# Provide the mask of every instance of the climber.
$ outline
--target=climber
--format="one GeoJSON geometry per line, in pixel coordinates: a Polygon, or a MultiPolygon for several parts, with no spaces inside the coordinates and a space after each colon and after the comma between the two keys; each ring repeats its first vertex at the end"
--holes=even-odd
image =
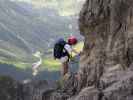
{"type": "Polygon", "coordinates": [[[62,38],[57,41],[54,46],[54,57],[55,59],[59,59],[62,65],[61,74],[63,76],[67,73],[68,73],[69,68],[68,63],[70,60],[72,56],[72,52],[76,53],[74,54],[79,54],[76,50],[71,47],[76,44],[77,44],[77,38],[73,36],[71,36],[69,37],[67,42],[63,39],[62,38]]]}

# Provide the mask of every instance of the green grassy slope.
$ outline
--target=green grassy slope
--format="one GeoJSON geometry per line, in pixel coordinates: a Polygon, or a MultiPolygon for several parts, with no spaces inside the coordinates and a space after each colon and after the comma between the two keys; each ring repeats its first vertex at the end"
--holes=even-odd
{"type": "MultiPolygon", "coordinates": [[[[40,65],[40,70],[43,70],[56,71],[60,70],[61,64],[59,60],[55,60],[52,56],[52,51],[49,55],[45,56],[43,56],[43,61],[41,67],[40,65]]],[[[23,70],[24,70],[28,68],[32,69],[31,68],[33,67],[31,67],[33,62],[35,62],[39,60],[35,58],[35,60],[34,58],[32,62],[24,61],[23,62],[21,61],[15,60],[17,61],[13,60],[13,61],[5,59],[4,60],[0,60],[1,63],[11,64],[12,65],[17,66],[15,67],[23,70]]],[[[75,50],[79,52],[82,51],[83,46],[83,42],[80,42],[72,48],[76,49],[75,50]]],[[[73,54],[73,58],[75,55],[76,54],[73,54]]]]}

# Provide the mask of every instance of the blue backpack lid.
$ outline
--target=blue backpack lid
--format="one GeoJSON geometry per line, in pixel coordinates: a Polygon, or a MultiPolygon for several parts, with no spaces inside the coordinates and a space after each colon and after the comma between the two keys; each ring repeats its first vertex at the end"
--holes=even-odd
{"type": "Polygon", "coordinates": [[[66,41],[62,38],[60,38],[56,40],[55,43],[55,44],[60,43],[66,41]]]}
{"type": "Polygon", "coordinates": [[[58,41],[59,42],[65,41],[63,38],[59,38],[58,41]]]}

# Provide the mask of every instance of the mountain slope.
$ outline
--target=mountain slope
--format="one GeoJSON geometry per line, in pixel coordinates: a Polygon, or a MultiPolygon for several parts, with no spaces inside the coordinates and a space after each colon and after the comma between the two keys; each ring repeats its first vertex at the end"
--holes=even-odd
{"type": "Polygon", "coordinates": [[[56,38],[61,36],[63,37],[67,35],[67,36],[71,33],[77,33],[76,27],[75,25],[73,29],[69,29],[69,27],[68,26],[74,23],[76,23],[74,20],[73,22],[71,17],[63,17],[59,16],[58,11],[57,11],[54,9],[43,7],[45,8],[39,9],[33,8],[32,5],[18,2],[12,2],[8,0],[1,0],[0,3],[0,13],[1,11],[0,20],[0,54],[2,59],[10,59],[8,58],[15,59],[24,59],[28,60],[32,59],[32,53],[38,50],[43,51],[47,51],[50,46],[51,48],[53,43],[56,38]]]}

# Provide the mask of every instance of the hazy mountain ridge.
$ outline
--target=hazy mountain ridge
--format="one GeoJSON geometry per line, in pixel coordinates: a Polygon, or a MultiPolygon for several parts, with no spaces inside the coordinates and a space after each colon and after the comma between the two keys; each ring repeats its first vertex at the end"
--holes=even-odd
{"type": "Polygon", "coordinates": [[[74,15],[80,12],[78,11],[80,10],[82,5],[85,0],[31,0],[31,4],[34,5],[34,6],[39,8],[40,7],[46,7],[53,8],[57,10],[58,10],[59,14],[64,16],[65,15],[69,16],[70,15],[74,15]]]}

